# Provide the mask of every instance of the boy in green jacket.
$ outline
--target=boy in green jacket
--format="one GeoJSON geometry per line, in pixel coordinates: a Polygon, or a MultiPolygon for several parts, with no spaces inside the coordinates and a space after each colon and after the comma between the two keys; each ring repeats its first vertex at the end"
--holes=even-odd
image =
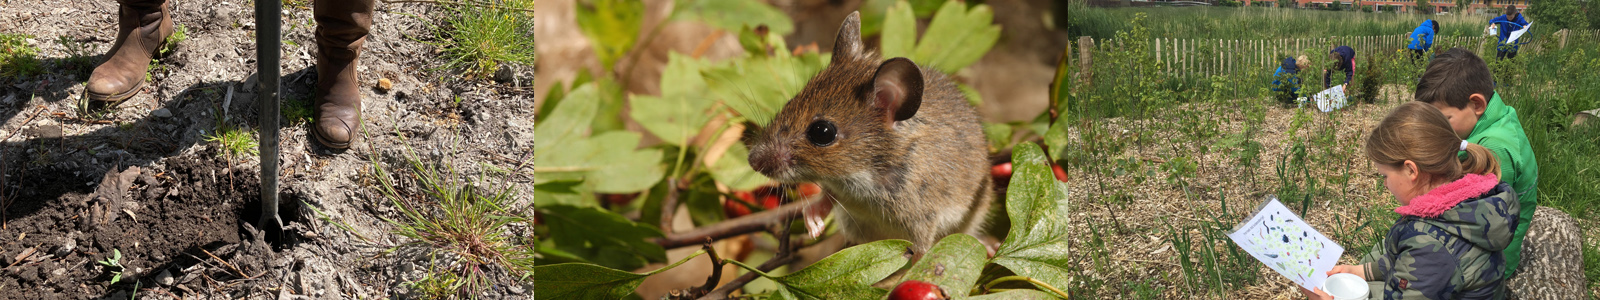
{"type": "Polygon", "coordinates": [[[1520,252],[1522,243],[1537,205],[1537,186],[1538,168],[1530,142],[1520,124],[1515,108],[1506,105],[1494,90],[1495,83],[1487,66],[1481,58],[1469,51],[1459,48],[1453,48],[1438,56],[1429,64],[1418,85],[1414,95],[1416,101],[1432,104],[1446,116],[1456,134],[1466,141],[1486,147],[1494,153],[1500,165],[1500,181],[1511,184],[1520,205],[1519,215],[1513,238],[1503,253],[1506,264],[1505,277],[1509,279],[1520,265],[1520,252]]]}

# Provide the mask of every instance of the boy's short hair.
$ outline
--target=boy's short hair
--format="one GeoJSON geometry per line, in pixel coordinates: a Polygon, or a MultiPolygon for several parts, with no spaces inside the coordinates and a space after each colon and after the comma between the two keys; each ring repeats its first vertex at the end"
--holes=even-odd
{"type": "Polygon", "coordinates": [[[1471,94],[1482,94],[1486,99],[1493,96],[1495,84],[1493,77],[1485,62],[1477,55],[1458,46],[1438,55],[1429,63],[1420,79],[1414,94],[1414,100],[1429,103],[1444,102],[1454,108],[1467,108],[1471,94]]]}
{"type": "Polygon", "coordinates": [[[1308,57],[1304,55],[1301,55],[1296,58],[1296,63],[1298,68],[1303,70],[1304,69],[1308,68],[1310,64],[1308,57]]]}

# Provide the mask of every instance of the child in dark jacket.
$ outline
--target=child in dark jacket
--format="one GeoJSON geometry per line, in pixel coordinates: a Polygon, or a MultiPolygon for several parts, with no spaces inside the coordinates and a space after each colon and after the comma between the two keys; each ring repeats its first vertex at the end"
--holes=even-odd
{"type": "Polygon", "coordinates": [[[1280,66],[1273,74],[1272,90],[1280,103],[1292,103],[1295,99],[1299,97],[1298,91],[1302,81],[1298,74],[1299,70],[1305,69],[1309,64],[1309,59],[1303,55],[1296,58],[1286,57],[1280,66]]]}
{"type": "Polygon", "coordinates": [[[1411,50],[1413,61],[1423,58],[1433,45],[1434,38],[1438,31],[1438,23],[1431,19],[1425,21],[1415,29],[1411,35],[1411,41],[1407,48],[1411,50]]]}
{"type": "Polygon", "coordinates": [[[1333,69],[1325,69],[1323,74],[1324,80],[1324,89],[1332,87],[1330,75],[1332,71],[1340,71],[1345,73],[1345,81],[1340,85],[1348,84],[1352,79],[1354,71],[1354,59],[1356,54],[1352,47],[1346,46],[1339,46],[1329,52],[1330,59],[1334,62],[1333,69]]]}
{"type": "MultiPolygon", "coordinates": [[[[1432,106],[1421,102],[1409,102],[1391,111],[1371,133],[1365,145],[1366,155],[1378,172],[1385,176],[1385,186],[1402,206],[1394,210],[1401,215],[1382,241],[1360,260],[1360,265],[1337,265],[1327,274],[1348,273],[1369,280],[1370,299],[1500,299],[1505,298],[1503,249],[1510,243],[1518,209],[1517,195],[1508,184],[1500,183],[1496,176],[1499,166],[1493,153],[1488,149],[1461,139],[1452,130],[1445,116],[1432,106]]],[[[1320,289],[1305,290],[1301,291],[1310,299],[1333,299],[1320,289]]]]}

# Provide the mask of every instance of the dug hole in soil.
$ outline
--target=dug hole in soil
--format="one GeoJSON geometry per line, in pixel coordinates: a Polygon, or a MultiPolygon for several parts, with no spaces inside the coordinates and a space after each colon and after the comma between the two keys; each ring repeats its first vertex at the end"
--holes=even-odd
{"type": "MultiPolygon", "coordinates": [[[[531,67],[509,67],[490,78],[469,78],[444,66],[437,30],[448,28],[445,8],[427,4],[378,3],[371,32],[360,60],[364,132],[348,151],[330,150],[312,142],[306,122],[280,119],[280,212],[285,228],[264,233],[254,227],[260,219],[260,161],[254,154],[228,155],[219,143],[205,140],[222,125],[258,132],[252,3],[241,1],[171,1],[175,24],[184,26],[188,38],[161,58],[144,90],[98,117],[81,114],[78,108],[88,75],[114,41],[117,4],[110,1],[0,0],[0,33],[28,35],[46,73],[22,78],[0,78],[0,257],[0,299],[126,299],[132,296],[154,299],[412,298],[408,282],[420,280],[435,261],[424,251],[385,251],[406,243],[384,219],[402,219],[391,200],[382,195],[375,167],[383,167],[401,198],[420,199],[421,188],[412,177],[410,160],[453,173],[483,188],[509,187],[516,196],[512,207],[532,207],[533,120],[531,67]],[[122,276],[112,284],[115,268],[99,264],[115,251],[121,253],[122,276]],[[392,89],[376,89],[379,78],[391,81],[392,89]]],[[[284,8],[283,101],[310,101],[316,79],[312,13],[308,3],[284,8]]],[[[531,282],[491,285],[480,298],[531,298],[531,282]]],[[[509,232],[513,236],[532,236],[526,232],[509,232]]]]}

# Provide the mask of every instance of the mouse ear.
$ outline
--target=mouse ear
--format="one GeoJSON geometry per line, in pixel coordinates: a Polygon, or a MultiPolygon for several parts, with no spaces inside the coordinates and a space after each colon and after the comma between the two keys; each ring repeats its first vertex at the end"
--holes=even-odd
{"type": "Polygon", "coordinates": [[[837,34],[833,50],[834,61],[842,61],[838,58],[852,58],[859,57],[864,50],[861,44],[860,31],[860,13],[856,11],[847,16],[840,28],[837,34]]]}
{"type": "Polygon", "coordinates": [[[919,108],[923,90],[923,79],[920,69],[909,59],[902,57],[897,57],[887,61],[878,68],[873,79],[873,86],[871,98],[875,106],[881,109],[896,121],[906,120],[914,116],[919,108]]]}

